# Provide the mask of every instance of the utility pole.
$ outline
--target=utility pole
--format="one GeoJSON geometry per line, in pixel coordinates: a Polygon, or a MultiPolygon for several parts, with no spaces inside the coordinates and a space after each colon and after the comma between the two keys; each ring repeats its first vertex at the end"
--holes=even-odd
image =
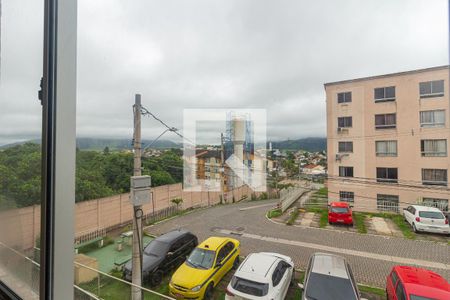
{"type": "MultiPolygon", "coordinates": [[[[133,225],[132,246],[132,283],[138,286],[142,286],[142,235],[142,205],[134,205],[133,225]]],[[[133,176],[141,176],[141,94],[135,94],[134,115],[134,132],[133,136],[134,164],[133,176]]],[[[142,290],[132,285],[132,300],[142,300],[142,290]]]]}
{"type": "Polygon", "coordinates": [[[224,140],[223,133],[221,133],[221,188],[222,202],[225,203],[224,192],[224,176],[225,171],[224,154],[224,140]]]}

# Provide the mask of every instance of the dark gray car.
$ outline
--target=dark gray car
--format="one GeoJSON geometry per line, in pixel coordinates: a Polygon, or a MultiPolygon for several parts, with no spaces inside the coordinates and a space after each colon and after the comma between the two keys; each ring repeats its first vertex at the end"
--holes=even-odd
{"type": "Polygon", "coordinates": [[[304,289],[302,299],[307,300],[362,300],[352,273],[350,266],[343,257],[325,253],[315,253],[310,258],[308,267],[306,271],[304,284],[299,286],[304,289]]]}
{"type": "MultiPolygon", "coordinates": [[[[174,230],[156,238],[149,243],[144,250],[143,255],[142,270],[143,282],[148,282],[151,286],[155,286],[161,283],[163,275],[182,264],[190,253],[198,244],[198,240],[195,235],[186,230],[174,230]]],[[[132,261],[130,260],[125,265],[123,269],[123,276],[126,281],[131,281],[132,277],[132,261]]]]}

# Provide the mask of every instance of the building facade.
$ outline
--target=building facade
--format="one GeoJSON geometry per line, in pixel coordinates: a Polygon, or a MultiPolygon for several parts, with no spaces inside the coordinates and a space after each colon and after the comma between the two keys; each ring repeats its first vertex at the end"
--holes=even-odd
{"type": "Polygon", "coordinates": [[[352,202],[355,210],[400,212],[406,206],[419,203],[438,207],[443,210],[448,210],[450,195],[450,182],[449,178],[450,160],[448,153],[450,134],[449,66],[431,68],[329,83],[325,84],[327,107],[328,188],[330,201],[338,200],[352,202]]]}

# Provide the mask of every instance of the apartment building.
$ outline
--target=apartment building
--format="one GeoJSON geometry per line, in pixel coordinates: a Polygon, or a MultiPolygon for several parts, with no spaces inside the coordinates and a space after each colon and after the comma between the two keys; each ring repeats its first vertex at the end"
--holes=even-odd
{"type": "Polygon", "coordinates": [[[418,203],[435,206],[448,211],[450,195],[450,181],[449,177],[450,161],[448,150],[450,135],[449,65],[437,67],[329,83],[324,84],[327,104],[327,122],[328,184],[330,200],[339,200],[353,203],[355,210],[400,212],[401,208],[418,203]]]}

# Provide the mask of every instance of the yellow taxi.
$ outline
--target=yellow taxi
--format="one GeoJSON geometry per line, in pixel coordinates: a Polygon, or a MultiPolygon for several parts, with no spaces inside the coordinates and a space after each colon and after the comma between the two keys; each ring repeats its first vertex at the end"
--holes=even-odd
{"type": "Polygon", "coordinates": [[[220,237],[210,237],[195,248],[184,263],[173,274],[169,284],[169,289],[171,296],[180,299],[212,299],[213,289],[231,268],[237,268],[239,264],[240,242],[236,239],[220,237]]]}

